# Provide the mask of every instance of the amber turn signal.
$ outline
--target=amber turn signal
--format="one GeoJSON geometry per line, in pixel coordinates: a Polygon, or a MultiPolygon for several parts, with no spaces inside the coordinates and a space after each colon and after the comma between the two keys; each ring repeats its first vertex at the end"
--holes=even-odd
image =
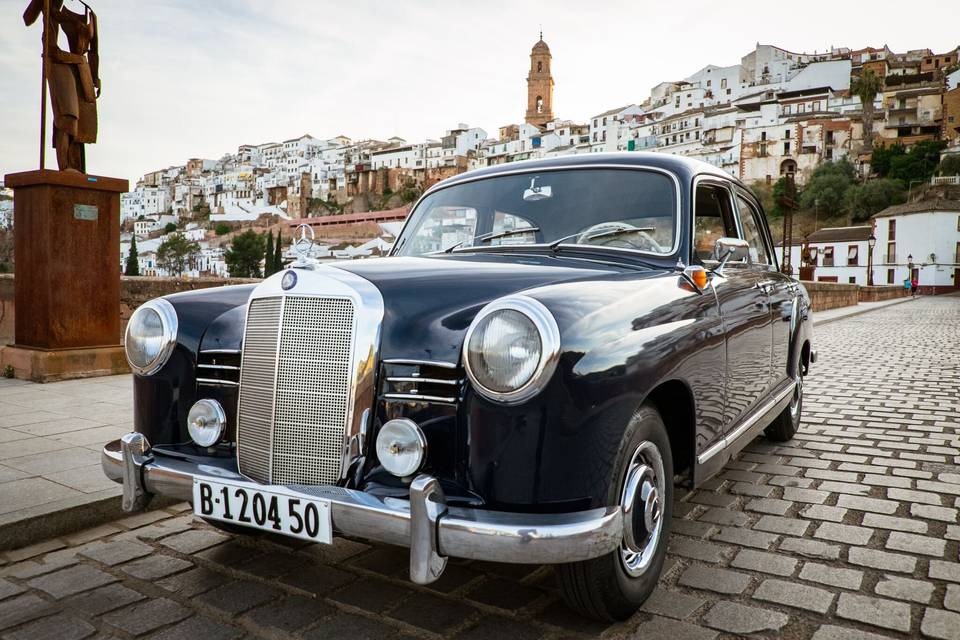
{"type": "Polygon", "coordinates": [[[705,269],[701,266],[689,266],[684,271],[685,275],[701,290],[706,287],[708,280],[708,275],[705,269]]]}

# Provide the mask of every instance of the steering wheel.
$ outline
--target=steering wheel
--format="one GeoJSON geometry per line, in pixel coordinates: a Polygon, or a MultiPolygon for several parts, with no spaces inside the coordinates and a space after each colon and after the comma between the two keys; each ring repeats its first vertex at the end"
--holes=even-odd
{"type": "Polygon", "coordinates": [[[577,244],[586,244],[624,248],[637,250],[658,252],[662,250],[660,246],[646,230],[625,222],[604,222],[593,225],[581,232],[577,239],[577,244]],[[622,231],[608,236],[602,235],[608,232],[615,232],[622,231]]]}

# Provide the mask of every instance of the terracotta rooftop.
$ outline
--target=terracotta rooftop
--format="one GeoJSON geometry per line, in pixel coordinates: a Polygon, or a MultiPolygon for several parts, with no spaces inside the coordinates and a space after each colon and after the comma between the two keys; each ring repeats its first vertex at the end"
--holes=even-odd
{"type": "Polygon", "coordinates": [[[938,199],[927,200],[892,206],[885,209],[872,216],[874,218],[940,211],[953,212],[960,212],[960,200],[936,198],[938,199]]]}
{"type": "Polygon", "coordinates": [[[868,239],[872,231],[872,226],[852,226],[850,227],[823,228],[807,236],[805,242],[810,243],[837,242],[850,241],[864,241],[868,239]]]}

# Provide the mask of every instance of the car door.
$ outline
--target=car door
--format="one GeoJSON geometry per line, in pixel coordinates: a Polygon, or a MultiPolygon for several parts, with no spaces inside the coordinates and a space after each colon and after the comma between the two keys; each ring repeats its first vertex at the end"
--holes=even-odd
{"type": "MultiPolygon", "coordinates": [[[[765,395],[770,377],[771,347],[770,310],[767,295],[759,285],[768,274],[749,260],[738,261],[728,261],[720,273],[713,276],[712,281],[717,297],[725,332],[727,357],[724,420],[725,427],[728,432],[759,403],[765,395]]],[[[698,178],[695,185],[694,220],[694,259],[708,268],[717,267],[720,256],[714,254],[715,239],[723,236],[742,238],[742,233],[737,221],[732,184],[722,178],[698,178]]]]}
{"type": "Polygon", "coordinates": [[[776,259],[761,210],[752,197],[741,189],[737,189],[737,201],[740,225],[750,249],[751,258],[760,277],[758,286],[767,294],[771,317],[771,354],[770,377],[768,383],[768,392],[773,392],[788,376],[791,336],[797,320],[793,317],[795,304],[799,293],[799,287],[793,279],[779,272],[776,259]]]}

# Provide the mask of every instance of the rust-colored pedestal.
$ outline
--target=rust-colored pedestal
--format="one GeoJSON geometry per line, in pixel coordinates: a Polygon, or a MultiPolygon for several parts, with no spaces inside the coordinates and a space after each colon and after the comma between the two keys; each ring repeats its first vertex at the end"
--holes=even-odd
{"type": "Polygon", "coordinates": [[[129,190],[126,180],[59,171],[41,170],[5,175],[5,185],[14,189],[15,283],[15,344],[4,348],[0,356],[0,367],[12,366],[16,376],[41,382],[126,372],[127,368],[120,339],[120,268],[119,235],[120,194],[129,190]]]}

